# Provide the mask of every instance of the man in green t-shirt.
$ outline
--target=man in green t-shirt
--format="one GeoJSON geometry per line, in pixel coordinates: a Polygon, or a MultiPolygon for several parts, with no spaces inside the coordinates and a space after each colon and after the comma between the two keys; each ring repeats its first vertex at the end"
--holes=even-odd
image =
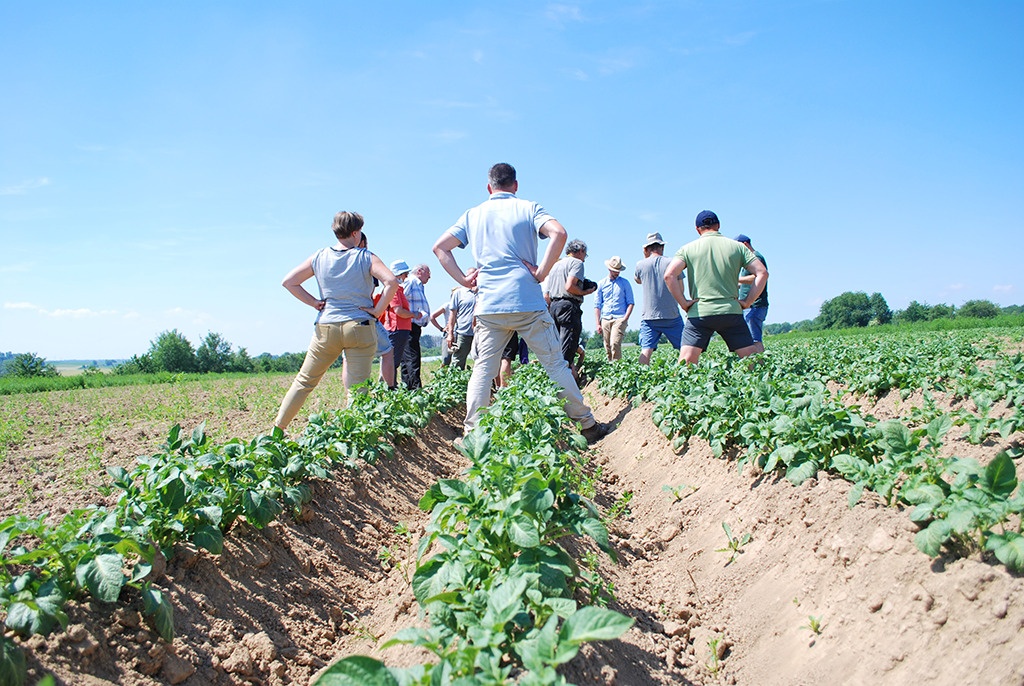
{"type": "Polygon", "coordinates": [[[700,355],[706,349],[712,335],[718,333],[730,349],[741,358],[764,351],[763,345],[754,342],[742,314],[764,290],[768,276],[767,270],[750,249],[732,239],[720,234],[720,223],[716,213],[706,210],[698,213],[695,223],[699,238],[681,247],[668,266],[664,278],[673,296],[687,315],[679,361],[696,365],[700,355]],[[755,276],[749,294],[741,302],[739,298],[738,279],[743,268],[755,276]],[[678,278],[685,269],[687,273],[688,289],[693,299],[689,300],[684,297],[678,278]]]}

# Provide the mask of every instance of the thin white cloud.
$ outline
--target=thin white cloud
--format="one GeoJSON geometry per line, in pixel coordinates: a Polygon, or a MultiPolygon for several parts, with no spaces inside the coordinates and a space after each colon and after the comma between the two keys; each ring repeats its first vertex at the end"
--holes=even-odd
{"type": "Polygon", "coordinates": [[[31,271],[34,266],[34,263],[19,263],[21,264],[0,265],[0,274],[13,273],[27,273],[31,271]]]}
{"type": "Polygon", "coordinates": [[[724,40],[725,44],[731,46],[736,47],[745,45],[752,41],[757,34],[754,30],[728,36],[724,40]]]}
{"type": "Polygon", "coordinates": [[[589,80],[589,76],[587,72],[582,69],[578,68],[569,68],[563,69],[563,73],[564,73],[571,78],[580,81],[585,81],[589,80]]]}
{"type": "Polygon", "coordinates": [[[656,222],[660,220],[660,214],[656,212],[652,211],[643,211],[638,213],[637,218],[644,222],[652,223],[656,222]]]}
{"type": "Polygon", "coordinates": [[[583,21],[584,17],[581,9],[578,5],[563,3],[554,3],[548,5],[545,9],[544,14],[547,19],[558,23],[575,22],[583,21]]]}
{"type": "Polygon", "coordinates": [[[946,289],[948,291],[954,291],[954,292],[963,290],[967,286],[963,283],[957,282],[959,283],[954,283],[947,286],[946,289]]]}
{"type": "Polygon", "coordinates": [[[1002,285],[997,285],[993,286],[993,291],[997,293],[1012,293],[1015,289],[1012,284],[1004,284],[1002,285]]]}
{"type": "Polygon", "coordinates": [[[633,59],[624,57],[617,57],[615,58],[604,58],[598,61],[599,73],[604,76],[608,76],[620,73],[632,69],[636,63],[633,59]]]}
{"type": "Polygon", "coordinates": [[[49,178],[45,177],[29,180],[12,186],[0,187],[0,196],[25,195],[32,191],[46,186],[50,184],[49,178]]]}
{"type": "Polygon", "coordinates": [[[80,319],[90,317],[109,316],[118,314],[118,310],[95,310],[88,308],[60,308],[52,310],[38,306],[32,303],[26,302],[4,302],[4,309],[26,310],[34,312],[39,315],[54,318],[67,318],[80,319]]]}
{"type": "Polygon", "coordinates": [[[480,64],[484,63],[484,52],[481,50],[474,50],[472,54],[472,58],[475,63],[480,64]]]}

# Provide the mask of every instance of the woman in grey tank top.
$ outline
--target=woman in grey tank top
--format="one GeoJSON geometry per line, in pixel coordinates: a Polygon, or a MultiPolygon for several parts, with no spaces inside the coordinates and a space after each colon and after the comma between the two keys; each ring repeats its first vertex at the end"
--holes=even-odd
{"type": "Polygon", "coordinates": [[[396,278],[378,257],[359,246],[364,217],[355,212],[340,212],[335,215],[332,228],[337,240],[335,245],[320,250],[295,268],[283,279],[282,285],[300,301],[316,310],[315,330],[302,366],[283,400],[274,425],[284,430],[299,411],[309,394],[340,355],[345,354],[343,382],[346,390],[369,379],[373,356],[377,348],[376,321],[399,286],[396,278]],[[374,277],[384,286],[384,294],[375,307],[372,298],[374,277]],[[302,284],[314,276],[321,296],[314,297],[302,284]]]}

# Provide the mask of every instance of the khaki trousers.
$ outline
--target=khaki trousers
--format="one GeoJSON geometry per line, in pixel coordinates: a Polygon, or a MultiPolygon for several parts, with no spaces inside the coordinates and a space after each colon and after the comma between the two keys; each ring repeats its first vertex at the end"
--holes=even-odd
{"type": "Polygon", "coordinates": [[[605,318],[601,319],[604,348],[609,360],[616,360],[621,359],[622,351],[622,344],[627,328],[627,320],[624,318],[605,318]]]}
{"type": "Polygon", "coordinates": [[[473,343],[476,349],[476,355],[472,373],[467,389],[467,411],[464,427],[466,434],[478,424],[480,411],[490,404],[491,381],[498,375],[502,352],[510,339],[513,332],[518,333],[554,382],[563,389],[559,395],[565,402],[565,411],[570,418],[580,422],[582,428],[589,428],[596,423],[590,408],[585,404],[582,394],[562,354],[554,322],[547,310],[533,312],[480,315],[476,317],[477,327],[474,331],[473,343]]]}
{"type": "Polygon", "coordinates": [[[346,390],[369,379],[373,359],[377,345],[377,329],[372,320],[365,320],[315,325],[315,331],[301,368],[284,398],[274,424],[283,430],[294,419],[310,393],[319,383],[325,373],[343,352],[345,357],[347,372],[344,382],[346,390]]]}

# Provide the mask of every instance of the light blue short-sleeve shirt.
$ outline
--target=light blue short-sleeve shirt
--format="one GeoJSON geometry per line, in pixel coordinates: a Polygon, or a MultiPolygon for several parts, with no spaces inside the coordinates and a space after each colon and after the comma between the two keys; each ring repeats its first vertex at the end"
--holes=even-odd
{"type": "Polygon", "coordinates": [[[448,231],[460,242],[461,247],[469,247],[479,272],[477,279],[476,315],[484,315],[542,311],[547,308],[540,286],[523,262],[538,265],[538,238],[547,238],[539,234],[540,227],[554,218],[537,203],[518,198],[511,192],[496,192],[486,201],[464,213],[448,231]]]}
{"type": "Polygon", "coordinates": [[[333,247],[329,247],[320,250],[311,257],[311,265],[322,297],[325,301],[324,308],[318,312],[316,323],[328,324],[349,321],[359,321],[371,319],[371,315],[360,308],[372,308],[373,278],[370,274],[371,254],[367,249],[355,248],[343,250],[333,247]]]}

